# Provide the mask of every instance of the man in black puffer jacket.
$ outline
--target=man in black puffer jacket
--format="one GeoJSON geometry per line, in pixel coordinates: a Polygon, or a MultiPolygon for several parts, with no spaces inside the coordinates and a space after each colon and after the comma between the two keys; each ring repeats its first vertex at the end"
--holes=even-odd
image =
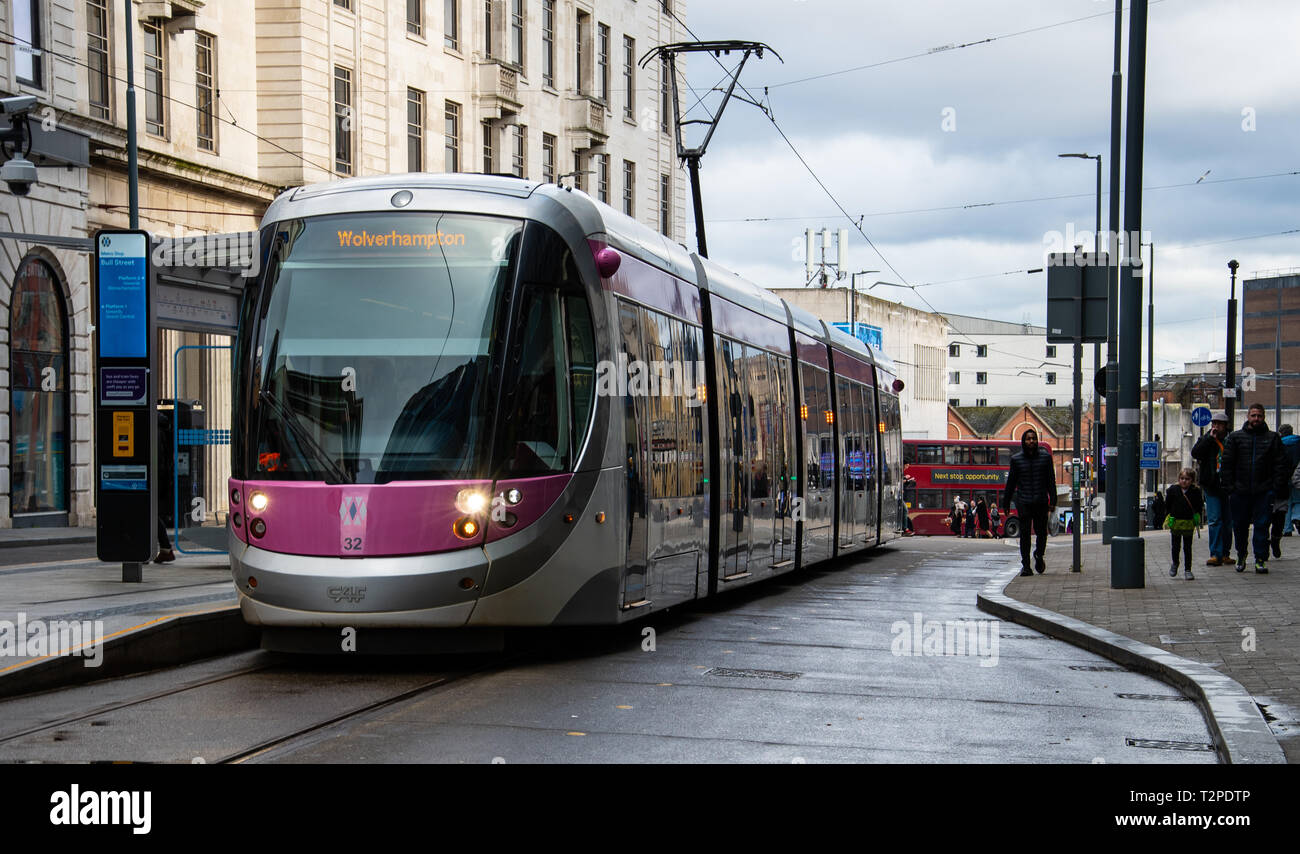
{"type": "Polygon", "coordinates": [[[1286,458],[1278,435],[1266,427],[1264,406],[1256,402],[1250,406],[1246,425],[1228,436],[1224,448],[1220,473],[1221,487],[1229,494],[1237,554],[1237,572],[1244,571],[1249,551],[1247,537],[1250,526],[1254,525],[1253,541],[1256,573],[1266,574],[1269,551],[1269,522],[1273,496],[1282,494],[1289,485],[1286,481],[1286,458]]]}
{"type": "Polygon", "coordinates": [[[1050,454],[1039,449],[1037,432],[1031,428],[1022,433],[1022,451],[1012,456],[1003,498],[1003,507],[1010,507],[1013,497],[1020,522],[1020,547],[1022,562],[1021,576],[1031,576],[1030,561],[1030,547],[1031,529],[1036,529],[1035,568],[1039,574],[1045,571],[1044,555],[1048,528],[1048,515],[1056,503],[1056,487],[1054,465],[1050,454]]]}

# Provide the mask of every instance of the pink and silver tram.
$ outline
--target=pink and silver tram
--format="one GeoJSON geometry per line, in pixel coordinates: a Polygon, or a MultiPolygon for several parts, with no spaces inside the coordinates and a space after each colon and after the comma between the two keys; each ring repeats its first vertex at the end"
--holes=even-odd
{"type": "Polygon", "coordinates": [[[423,174],[354,179],[287,191],[268,208],[261,232],[262,270],[245,292],[236,347],[230,522],[232,572],[247,622],[287,630],[347,627],[370,629],[614,624],[881,543],[900,534],[905,521],[898,381],[889,362],[856,340],[576,190],[501,177],[423,174]]]}

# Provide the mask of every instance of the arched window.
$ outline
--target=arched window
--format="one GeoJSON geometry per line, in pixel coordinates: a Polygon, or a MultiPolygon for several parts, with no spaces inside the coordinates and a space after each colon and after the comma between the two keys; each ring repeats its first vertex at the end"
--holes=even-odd
{"type": "Polygon", "coordinates": [[[15,526],[65,523],[68,506],[68,380],[67,323],[59,282],[53,269],[39,258],[31,257],[20,264],[12,293],[9,318],[11,389],[11,510],[15,526]]]}

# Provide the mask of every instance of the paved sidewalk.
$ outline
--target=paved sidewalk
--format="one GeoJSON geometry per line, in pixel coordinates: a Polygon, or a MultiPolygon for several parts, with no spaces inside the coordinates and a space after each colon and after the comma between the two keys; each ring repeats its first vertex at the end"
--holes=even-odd
{"type": "MultiPolygon", "coordinates": [[[[1011,598],[1065,615],[1209,666],[1239,682],[1261,706],[1290,763],[1300,763],[1300,616],[1300,537],[1282,539],[1282,558],[1269,560],[1269,575],[1256,575],[1252,560],[1245,572],[1238,574],[1233,566],[1208,567],[1208,537],[1193,538],[1193,581],[1169,577],[1170,555],[1168,531],[1146,532],[1146,588],[1134,590],[1111,590],[1109,552],[1097,535],[1083,537],[1083,573],[1069,573],[1070,543],[1066,537],[1051,538],[1047,554],[1048,572],[1032,578],[1016,578],[1004,591],[1011,598]]],[[[1015,562],[1019,552],[1009,548],[1015,562]]]]}

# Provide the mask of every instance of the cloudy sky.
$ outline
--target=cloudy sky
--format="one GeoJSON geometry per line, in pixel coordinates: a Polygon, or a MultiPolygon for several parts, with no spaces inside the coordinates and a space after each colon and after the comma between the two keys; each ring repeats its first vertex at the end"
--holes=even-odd
{"type": "MultiPolygon", "coordinates": [[[[913,284],[917,289],[877,287],[875,293],[920,308],[1042,324],[1046,315],[1045,276],[1022,271],[1042,266],[1053,234],[1080,233],[1089,249],[1095,218],[1095,161],[1058,159],[1058,152],[1104,155],[1103,193],[1109,186],[1110,80],[1113,60],[1114,0],[691,0],[685,21],[700,39],[744,39],[768,43],[784,58],[751,59],[740,80],[751,95],[769,105],[779,126],[844,208],[858,218],[880,254],[851,230],[850,270],[883,269],[859,280],[913,284]]],[[[1300,154],[1300,59],[1295,48],[1300,6],[1295,0],[1152,0],[1149,12],[1143,226],[1155,243],[1156,371],[1225,351],[1228,259],[1240,260],[1240,279],[1259,271],[1300,267],[1300,173],[1300,154]]],[[[802,284],[803,229],[851,227],[761,111],[733,100],[703,159],[702,177],[710,256],[767,287],[802,284]]],[[[724,69],[699,56],[689,64],[688,81],[700,93],[718,84],[724,69]]],[[[1124,72],[1127,91],[1128,16],[1126,11],[1124,72]]]]}

